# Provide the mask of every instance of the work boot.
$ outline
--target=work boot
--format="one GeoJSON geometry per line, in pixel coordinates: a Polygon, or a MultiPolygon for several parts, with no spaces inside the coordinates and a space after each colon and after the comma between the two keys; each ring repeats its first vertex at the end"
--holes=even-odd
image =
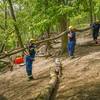
{"type": "Polygon", "coordinates": [[[74,59],[75,57],[74,56],[70,56],[70,59],[74,59]]]}
{"type": "Polygon", "coordinates": [[[96,43],[97,44],[98,44],[97,40],[96,43]]]}
{"type": "Polygon", "coordinates": [[[95,44],[98,44],[98,40],[95,40],[95,44]]]}
{"type": "Polygon", "coordinates": [[[34,80],[33,76],[30,76],[28,79],[28,81],[34,80]]]}

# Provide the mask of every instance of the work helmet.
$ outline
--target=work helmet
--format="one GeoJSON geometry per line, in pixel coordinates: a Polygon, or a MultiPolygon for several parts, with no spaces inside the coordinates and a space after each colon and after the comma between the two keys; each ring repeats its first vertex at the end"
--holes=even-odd
{"type": "Polygon", "coordinates": [[[74,29],[73,26],[69,26],[69,30],[73,30],[74,29]]]}
{"type": "Polygon", "coordinates": [[[100,21],[98,20],[96,20],[96,23],[99,23],[100,21]]]}
{"type": "Polygon", "coordinates": [[[35,39],[32,38],[32,40],[31,38],[29,42],[31,43],[35,43],[35,39]]]}

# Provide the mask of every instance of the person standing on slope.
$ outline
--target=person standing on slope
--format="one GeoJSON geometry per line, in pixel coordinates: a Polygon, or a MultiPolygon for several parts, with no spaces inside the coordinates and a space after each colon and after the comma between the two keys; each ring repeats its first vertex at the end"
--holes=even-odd
{"type": "Polygon", "coordinates": [[[96,44],[98,44],[98,40],[97,39],[99,35],[100,23],[99,21],[94,22],[91,26],[92,30],[92,34],[93,40],[94,40],[96,44]]]}
{"type": "Polygon", "coordinates": [[[32,74],[32,66],[35,56],[36,53],[35,48],[34,41],[35,40],[31,39],[28,45],[28,51],[25,55],[26,69],[26,70],[29,80],[33,80],[34,78],[32,74]]]}
{"type": "Polygon", "coordinates": [[[69,27],[68,40],[68,52],[69,56],[71,59],[74,58],[74,54],[76,42],[76,33],[73,27],[71,26],[69,27]]]}

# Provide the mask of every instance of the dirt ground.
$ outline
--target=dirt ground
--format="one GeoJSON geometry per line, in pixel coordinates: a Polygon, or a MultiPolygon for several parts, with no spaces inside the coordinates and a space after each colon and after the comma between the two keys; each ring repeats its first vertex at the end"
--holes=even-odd
{"type": "MultiPolygon", "coordinates": [[[[63,75],[56,89],[52,98],[52,100],[100,100],[100,45],[94,45],[94,43],[90,42],[88,43],[82,44],[82,42],[80,46],[80,42],[76,48],[76,52],[75,54],[76,56],[77,57],[71,60],[68,58],[64,57],[60,58],[62,59],[63,69],[63,75]]],[[[33,74],[36,79],[37,80],[31,81],[32,82],[27,81],[27,76],[25,70],[25,66],[19,67],[18,65],[16,68],[15,67],[13,72],[9,72],[9,71],[5,73],[0,75],[0,100],[30,100],[30,99],[35,97],[48,83],[50,79],[49,78],[49,67],[53,66],[53,62],[52,58],[47,59],[43,58],[37,58],[33,65],[33,74]]]]}
{"type": "Polygon", "coordinates": [[[37,58],[33,66],[33,74],[35,78],[35,80],[33,81],[28,81],[27,76],[25,70],[25,66],[19,67],[18,65],[16,68],[15,67],[13,72],[7,71],[9,72],[0,75],[0,100],[28,100],[35,97],[39,92],[40,91],[47,85],[50,79],[49,78],[49,68],[52,63],[52,60],[51,59],[47,60],[42,58],[41,60],[41,58],[37,58]]]}
{"type": "Polygon", "coordinates": [[[80,46],[77,46],[76,54],[76,58],[71,60],[65,59],[67,60],[63,61],[63,75],[62,79],[61,79],[55,94],[56,94],[53,98],[53,100],[100,100],[100,45],[93,45],[95,44],[91,42],[91,43],[84,44],[80,46]]]}

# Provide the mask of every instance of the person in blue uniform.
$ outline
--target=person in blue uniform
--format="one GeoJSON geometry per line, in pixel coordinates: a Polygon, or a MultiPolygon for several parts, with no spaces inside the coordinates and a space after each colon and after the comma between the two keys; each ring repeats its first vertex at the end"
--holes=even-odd
{"type": "Polygon", "coordinates": [[[92,28],[92,34],[93,40],[94,40],[96,44],[98,44],[98,40],[97,40],[99,35],[100,23],[99,21],[94,22],[91,26],[92,28]]]}
{"type": "Polygon", "coordinates": [[[26,70],[29,80],[33,80],[34,79],[32,73],[32,68],[33,60],[31,56],[29,55],[31,54],[27,54],[25,57],[26,66],[26,70]]]}
{"type": "Polygon", "coordinates": [[[71,26],[69,27],[68,40],[68,53],[70,58],[74,58],[74,54],[76,42],[76,32],[75,32],[73,27],[71,26]]]}
{"type": "Polygon", "coordinates": [[[33,41],[34,40],[30,40],[30,42],[28,46],[28,51],[26,55],[25,55],[26,69],[26,70],[29,80],[33,80],[34,78],[32,74],[32,65],[35,58],[36,50],[35,52],[35,47],[33,41]]]}
{"type": "Polygon", "coordinates": [[[28,50],[32,58],[35,58],[36,50],[35,52],[36,45],[35,44],[35,40],[34,39],[30,39],[30,41],[28,45],[28,50]]]}

